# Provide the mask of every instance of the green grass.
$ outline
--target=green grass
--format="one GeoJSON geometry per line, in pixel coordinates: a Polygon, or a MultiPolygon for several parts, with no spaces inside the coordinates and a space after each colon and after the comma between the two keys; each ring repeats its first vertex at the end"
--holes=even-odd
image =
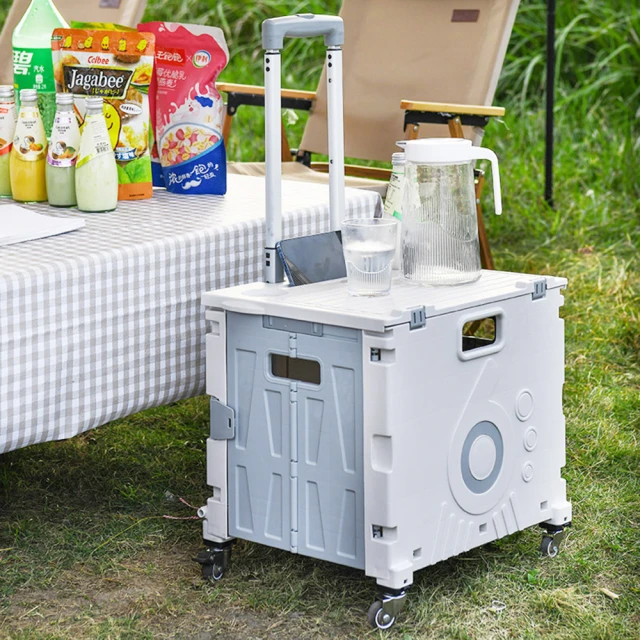
{"type": "MultiPolygon", "coordinates": [[[[407,607],[390,637],[403,639],[634,639],[640,637],[640,457],[638,445],[640,426],[640,188],[638,153],[638,12],[634,2],[586,0],[559,5],[558,23],[563,45],[558,67],[556,210],[550,210],[543,202],[544,119],[542,110],[544,3],[522,2],[497,99],[509,109],[504,121],[491,124],[484,143],[500,155],[505,209],[501,219],[487,213],[488,230],[499,269],[565,275],[570,281],[565,295],[567,462],[564,474],[574,509],[574,526],[559,557],[552,561],[537,556],[538,532],[524,531],[417,573],[407,607]]],[[[176,499],[180,495],[196,506],[206,501],[205,463],[208,405],[204,397],[134,415],[67,441],[38,445],[0,456],[0,638],[153,638],[160,637],[243,638],[376,638],[363,619],[373,593],[373,583],[359,572],[243,542],[236,546],[231,570],[220,584],[204,585],[191,558],[200,548],[200,523],[194,520],[167,520],[162,515],[190,516],[194,513],[176,499]]],[[[339,2],[267,0],[214,3],[150,0],[147,17],[216,23],[224,26],[234,54],[224,79],[259,83],[261,63],[256,24],[264,17],[300,10],[333,10],[339,2]]],[[[298,43],[284,72],[287,86],[315,87],[322,47],[298,43]]],[[[247,160],[261,158],[261,115],[246,108],[239,116],[230,156],[247,160]]],[[[304,116],[293,129],[300,134],[304,116]]]]}

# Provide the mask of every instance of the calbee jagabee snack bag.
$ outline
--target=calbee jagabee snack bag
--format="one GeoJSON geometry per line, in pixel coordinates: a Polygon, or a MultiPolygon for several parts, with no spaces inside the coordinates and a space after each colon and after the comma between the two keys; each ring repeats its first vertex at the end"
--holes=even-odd
{"type": "Polygon", "coordinates": [[[155,132],[166,188],[172,192],[190,194],[226,194],[226,157],[222,133],[223,101],[215,85],[216,79],[228,62],[229,54],[222,29],[212,27],[160,22],[152,22],[138,25],[139,30],[154,33],[156,38],[156,56],[154,80],[150,91],[155,93],[155,132]]]}
{"type": "Polygon", "coordinates": [[[82,127],[85,111],[84,101],[87,96],[100,96],[104,98],[104,111],[111,143],[114,150],[118,167],[119,200],[133,200],[150,198],[152,194],[151,168],[149,143],[150,131],[150,118],[148,93],[153,73],[155,40],[153,34],[133,31],[83,29],[55,29],[52,38],[52,49],[56,87],[57,92],[72,93],[79,121],[82,127]]]}

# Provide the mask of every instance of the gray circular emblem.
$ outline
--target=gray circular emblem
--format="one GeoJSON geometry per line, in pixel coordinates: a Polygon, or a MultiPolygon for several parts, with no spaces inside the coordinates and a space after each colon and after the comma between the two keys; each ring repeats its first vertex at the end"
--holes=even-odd
{"type": "Polygon", "coordinates": [[[463,480],[469,490],[477,495],[487,492],[493,485],[497,479],[503,464],[504,452],[503,439],[496,425],[488,421],[481,421],[470,430],[463,444],[461,458],[461,471],[463,480]]]}

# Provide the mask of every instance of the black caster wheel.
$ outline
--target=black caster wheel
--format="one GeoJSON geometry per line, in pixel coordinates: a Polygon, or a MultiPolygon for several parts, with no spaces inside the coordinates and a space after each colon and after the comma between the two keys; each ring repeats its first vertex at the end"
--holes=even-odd
{"type": "Polygon", "coordinates": [[[545,557],[554,558],[558,555],[559,551],[559,547],[554,538],[554,537],[545,535],[542,539],[540,550],[541,554],[545,557]]]}
{"type": "Polygon", "coordinates": [[[218,564],[202,564],[202,578],[207,581],[219,581],[223,577],[225,572],[223,567],[218,564]]]}
{"type": "Polygon", "coordinates": [[[231,546],[229,543],[218,546],[209,547],[198,554],[193,560],[201,565],[202,578],[207,581],[219,581],[224,575],[229,565],[231,558],[231,546]]]}
{"type": "Polygon", "coordinates": [[[384,612],[383,607],[383,603],[379,600],[375,600],[369,608],[367,616],[369,624],[374,628],[377,628],[381,630],[386,630],[392,627],[396,620],[395,616],[391,616],[390,614],[384,612]]]}

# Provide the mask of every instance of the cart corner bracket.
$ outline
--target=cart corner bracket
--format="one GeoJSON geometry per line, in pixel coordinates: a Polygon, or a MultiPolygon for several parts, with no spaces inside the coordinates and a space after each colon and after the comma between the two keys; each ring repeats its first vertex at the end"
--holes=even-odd
{"type": "Polygon", "coordinates": [[[210,400],[210,437],[214,440],[229,440],[235,438],[235,413],[233,409],[213,397],[210,400]]]}

